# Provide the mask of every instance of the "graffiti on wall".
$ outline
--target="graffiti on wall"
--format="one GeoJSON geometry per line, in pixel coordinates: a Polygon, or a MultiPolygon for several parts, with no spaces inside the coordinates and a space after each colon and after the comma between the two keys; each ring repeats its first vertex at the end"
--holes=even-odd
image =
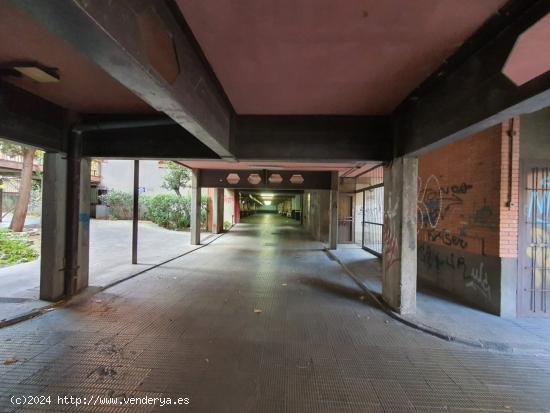
{"type": "Polygon", "coordinates": [[[441,230],[431,229],[427,231],[427,235],[428,241],[435,243],[440,243],[447,246],[460,247],[458,248],[465,249],[468,245],[468,241],[464,237],[457,235],[452,234],[446,230],[441,230]]]}
{"type": "Polygon", "coordinates": [[[491,206],[486,203],[486,200],[484,200],[484,205],[476,209],[470,219],[471,223],[476,226],[487,227],[498,227],[498,223],[493,222],[493,210],[491,206]]]}
{"type": "Polygon", "coordinates": [[[548,229],[550,229],[550,177],[545,177],[540,180],[539,185],[539,189],[534,189],[529,192],[529,204],[527,217],[531,221],[537,224],[544,226],[548,229]]]}
{"type": "Polygon", "coordinates": [[[488,274],[484,269],[484,264],[482,261],[476,268],[472,268],[469,278],[465,278],[465,286],[478,290],[485,298],[486,300],[491,301],[491,289],[488,278],[488,274]]]}
{"type": "Polygon", "coordinates": [[[388,194],[388,205],[386,211],[384,212],[383,241],[384,248],[383,249],[384,263],[385,273],[389,272],[393,265],[400,261],[398,243],[397,235],[395,229],[395,218],[397,215],[399,200],[392,204],[392,194],[390,190],[388,194]]]}
{"type": "Polygon", "coordinates": [[[459,205],[463,205],[464,197],[474,186],[465,182],[452,185],[442,186],[435,175],[430,175],[424,184],[419,176],[418,184],[419,192],[417,207],[418,215],[418,222],[417,226],[418,230],[425,228],[435,229],[438,225],[453,208],[459,205]]]}
{"type": "Polygon", "coordinates": [[[489,275],[482,257],[472,258],[468,258],[462,254],[451,251],[443,251],[433,247],[428,244],[419,244],[418,251],[418,259],[425,267],[429,271],[439,274],[446,272],[453,272],[462,278],[465,287],[475,290],[480,293],[487,302],[491,302],[492,298],[491,287],[489,281],[489,275]]]}

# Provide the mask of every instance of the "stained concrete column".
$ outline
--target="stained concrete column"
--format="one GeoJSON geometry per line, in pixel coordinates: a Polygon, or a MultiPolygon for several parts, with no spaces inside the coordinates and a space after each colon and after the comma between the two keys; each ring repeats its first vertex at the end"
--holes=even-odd
{"type": "Polygon", "coordinates": [[[337,171],[332,171],[331,174],[330,206],[330,215],[329,238],[329,249],[333,250],[337,250],[338,236],[338,219],[339,185],[339,176],[337,171]]]}
{"type": "Polygon", "coordinates": [[[191,205],[191,245],[200,245],[200,226],[201,204],[201,188],[199,185],[200,173],[200,169],[193,169],[192,172],[191,205]]]}
{"type": "Polygon", "coordinates": [[[383,240],[383,286],[382,291],[383,299],[396,311],[402,314],[412,313],[416,312],[417,254],[417,191],[418,163],[416,158],[396,158],[390,166],[384,168],[384,217],[383,240]]]}
{"type": "Polygon", "coordinates": [[[56,301],[64,295],[64,269],[65,247],[66,203],[67,163],[65,156],[59,153],[45,153],[43,164],[42,229],[40,276],[40,299],[50,301],[56,301]]]}
{"type": "Polygon", "coordinates": [[[78,246],[77,271],[77,292],[87,287],[89,283],[89,271],[90,231],[90,215],[91,193],[91,160],[88,158],[82,158],[80,168],[80,188],[79,211],[79,223],[78,246]]]}
{"type": "Polygon", "coordinates": [[[223,232],[224,205],[224,188],[214,188],[213,202],[213,206],[212,211],[213,209],[212,226],[212,233],[219,234],[223,232]]]}

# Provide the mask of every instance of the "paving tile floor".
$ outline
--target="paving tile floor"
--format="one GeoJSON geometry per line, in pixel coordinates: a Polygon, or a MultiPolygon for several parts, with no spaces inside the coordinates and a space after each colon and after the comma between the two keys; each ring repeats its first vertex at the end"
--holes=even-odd
{"type": "MultiPolygon", "coordinates": [[[[420,285],[417,295],[417,314],[410,314],[401,316],[406,320],[459,339],[474,343],[478,343],[507,351],[550,355],[550,318],[528,318],[506,319],[474,308],[442,292],[433,290],[420,285]]],[[[370,290],[377,294],[381,295],[382,291],[381,264],[379,259],[356,245],[341,245],[333,254],[370,290]]]]}
{"type": "MultiPolygon", "coordinates": [[[[138,264],[131,265],[132,222],[128,220],[101,220],[91,219],[90,224],[90,271],[89,284],[93,287],[101,287],[144,270],[196,248],[190,244],[190,233],[182,231],[173,231],[162,228],[148,221],[140,221],[139,225],[138,258],[138,264]]],[[[0,268],[0,321],[14,318],[35,310],[49,306],[51,302],[39,300],[40,268],[40,257],[32,262],[0,268]]],[[[200,238],[205,239],[212,234],[203,231],[200,238]]]]}
{"type": "Polygon", "coordinates": [[[312,241],[293,221],[273,215],[253,217],[210,245],[74,305],[46,313],[40,317],[0,330],[0,412],[71,411],[98,412],[459,412],[550,412],[550,358],[544,356],[500,354],[449,343],[396,322],[371,304],[338,264],[327,256],[319,243],[312,241]],[[154,397],[189,398],[190,404],[181,406],[58,405],[57,396],[88,397],[154,397]],[[51,395],[52,404],[17,407],[9,401],[12,395],[51,395]]]}

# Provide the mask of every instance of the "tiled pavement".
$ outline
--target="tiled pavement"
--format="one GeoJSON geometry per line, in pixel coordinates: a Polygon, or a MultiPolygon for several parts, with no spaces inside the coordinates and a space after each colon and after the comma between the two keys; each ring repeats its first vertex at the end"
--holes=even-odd
{"type": "MultiPolygon", "coordinates": [[[[417,313],[398,316],[405,321],[441,334],[461,341],[509,352],[539,354],[550,355],[550,318],[526,318],[508,319],[499,317],[471,307],[444,293],[427,288],[421,285],[417,293],[417,313]]],[[[377,258],[355,245],[344,245],[331,252],[364,286],[377,295],[381,295],[382,291],[381,263],[377,258]]]]}
{"type": "Polygon", "coordinates": [[[166,412],[171,411],[232,412],[337,412],[550,411],[550,357],[493,353],[448,343],[395,322],[371,304],[336,262],[328,259],[318,243],[309,241],[295,224],[275,216],[260,216],[238,227],[205,248],[107,290],[83,302],[4,329],[0,330],[0,411],[166,412]],[[135,396],[190,397],[189,406],[65,406],[57,404],[57,395],[88,396],[135,396]],[[17,408],[9,402],[11,395],[51,395],[55,404],[17,408]]]}

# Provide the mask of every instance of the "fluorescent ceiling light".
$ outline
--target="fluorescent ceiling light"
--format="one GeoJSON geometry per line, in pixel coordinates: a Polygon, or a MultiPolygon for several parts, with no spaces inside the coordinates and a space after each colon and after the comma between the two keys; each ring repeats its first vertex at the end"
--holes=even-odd
{"type": "Polygon", "coordinates": [[[264,205],[269,206],[271,205],[272,201],[270,200],[264,200],[264,205]]]}
{"type": "Polygon", "coordinates": [[[270,193],[262,193],[260,194],[262,198],[273,198],[274,196],[274,194],[270,193]]]}
{"type": "Polygon", "coordinates": [[[35,81],[39,83],[55,83],[59,82],[59,78],[56,74],[52,72],[48,72],[45,70],[36,66],[14,66],[13,69],[35,81]]]}

